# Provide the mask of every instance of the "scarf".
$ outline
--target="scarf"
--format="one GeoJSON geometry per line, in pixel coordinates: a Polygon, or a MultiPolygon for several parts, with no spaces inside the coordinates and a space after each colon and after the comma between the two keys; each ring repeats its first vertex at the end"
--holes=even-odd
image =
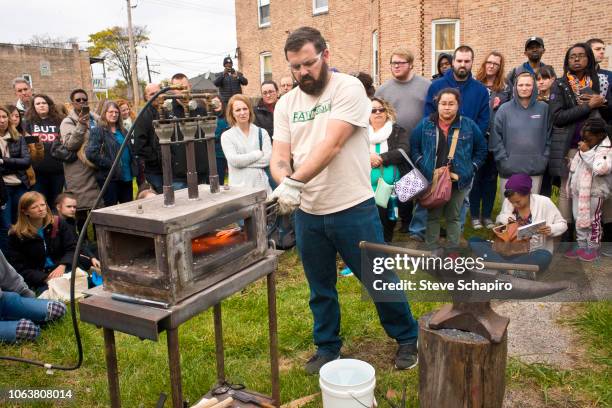
{"type": "Polygon", "coordinates": [[[370,146],[370,152],[376,153],[376,145],[380,144],[380,154],[388,152],[388,147],[387,140],[391,134],[393,125],[392,121],[388,120],[383,127],[378,130],[379,131],[375,131],[370,124],[368,127],[368,135],[370,146]]]}
{"type": "Polygon", "coordinates": [[[566,76],[569,84],[571,86],[572,90],[576,96],[579,96],[582,89],[592,86],[592,81],[590,77],[586,75],[581,79],[568,72],[566,76]]]}

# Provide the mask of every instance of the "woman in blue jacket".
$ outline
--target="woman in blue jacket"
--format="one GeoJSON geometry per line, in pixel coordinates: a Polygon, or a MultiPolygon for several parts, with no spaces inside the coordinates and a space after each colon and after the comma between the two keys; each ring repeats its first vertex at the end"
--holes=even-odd
{"type": "MultiPolygon", "coordinates": [[[[96,180],[101,188],[118,153],[127,133],[120,118],[120,110],[115,102],[107,101],[103,106],[98,126],[91,130],[89,143],[86,149],[86,157],[97,167],[96,180]]],[[[131,144],[128,143],[121,156],[119,164],[116,168],[109,185],[104,195],[104,202],[106,206],[133,201],[133,188],[132,179],[137,175],[137,169],[131,144]]]]}
{"type": "Polygon", "coordinates": [[[484,163],[487,153],[487,147],[486,142],[478,126],[469,118],[458,115],[460,104],[460,93],[454,88],[445,88],[438,93],[435,99],[437,110],[421,121],[414,130],[410,140],[412,160],[427,179],[431,181],[435,169],[447,165],[449,153],[455,129],[459,129],[456,150],[451,162],[451,172],[455,174],[457,178],[453,185],[451,198],[446,204],[438,208],[428,210],[428,216],[425,241],[428,249],[435,249],[439,247],[440,227],[440,220],[443,214],[447,224],[447,239],[450,249],[458,247],[461,232],[460,213],[463,201],[469,189],[476,170],[484,163]]]}

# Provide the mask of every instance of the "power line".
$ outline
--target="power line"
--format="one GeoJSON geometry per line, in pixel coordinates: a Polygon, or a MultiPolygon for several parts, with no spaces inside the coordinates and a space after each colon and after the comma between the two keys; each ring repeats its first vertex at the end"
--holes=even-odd
{"type": "Polygon", "coordinates": [[[189,3],[184,0],[174,0],[170,1],[166,0],[147,0],[147,4],[155,5],[175,9],[175,10],[182,9],[186,9],[194,11],[198,11],[207,14],[212,14],[228,16],[233,16],[234,14],[225,10],[217,8],[198,5],[193,3],[189,3]]]}
{"type": "Polygon", "coordinates": [[[216,53],[207,52],[188,49],[177,47],[160,44],[156,43],[148,42],[147,45],[151,45],[170,49],[201,54],[213,56],[217,56],[223,54],[218,52],[216,53]]]}

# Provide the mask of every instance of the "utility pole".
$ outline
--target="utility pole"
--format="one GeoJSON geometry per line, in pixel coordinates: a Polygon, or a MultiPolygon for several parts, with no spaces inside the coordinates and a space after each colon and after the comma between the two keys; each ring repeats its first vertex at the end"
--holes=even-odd
{"type": "Polygon", "coordinates": [[[148,55],[145,56],[147,69],[148,77],[148,82],[151,83],[152,83],[151,76],[151,72],[149,64],[148,55]]]}
{"type": "Polygon", "coordinates": [[[130,65],[132,85],[133,92],[134,108],[137,109],[140,103],[139,86],[138,82],[137,67],[136,53],[134,45],[132,22],[131,11],[132,6],[130,0],[126,0],[127,2],[128,29],[129,48],[130,56],[130,65]]]}

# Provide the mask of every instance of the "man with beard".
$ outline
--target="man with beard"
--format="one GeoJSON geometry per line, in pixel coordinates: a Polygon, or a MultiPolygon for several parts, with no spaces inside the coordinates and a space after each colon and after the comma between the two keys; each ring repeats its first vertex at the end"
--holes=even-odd
{"type": "Polygon", "coordinates": [[[516,76],[520,73],[526,71],[535,76],[541,67],[545,66],[549,67],[556,76],[552,67],[540,61],[545,51],[543,39],[539,37],[533,36],[528,38],[525,44],[525,48],[524,55],[529,59],[520,66],[516,67],[509,72],[506,81],[510,89],[513,89],[516,76]]]}
{"type": "MultiPolygon", "coordinates": [[[[310,289],[310,306],[314,319],[313,336],[317,351],[307,362],[305,368],[307,373],[315,375],[324,364],[339,357],[342,344],[340,336],[340,310],[336,285],[337,280],[336,257],[338,252],[347,265],[360,280],[371,278],[371,271],[363,276],[359,245],[360,241],[384,243],[383,233],[370,182],[370,166],[367,129],[371,110],[371,104],[360,81],[353,76],[328,71],[330,52],[320,32],[314,28],[302,27],[292,32],[286,40],[285,55],[299,88],[284,95],[276,105],[274,121],[274,140],[271,164],[272,175],[279,184],[270,197],[277,200],[280,214],[295,212],[295,225],[297,245],[310,289]]],[[[398,342],[399,346],[394,362],[398,369],[409,369],[417,364],[417,326],[403,292],[398,291],[389,302],[378,302],[378,294],[363,281],[375,301],[380,320],[387,334],[398,342]]],[[[400,282],[393,272],[385,271],[375,279],[385,282],[400,282]]]]}
{"type": "MultiPolygon", "coordinates": [[[[487,88],[480,82],[473,78],[471,73],[474,57],[473,49],[468,46],[464,45],[457,48],[453,54],[452,68],[447,71],[441,78],[433,81],[428,91],[425,108],[425,117],[429,117],[436,109],[436,103],[433,98],[444,88],[456,88],[460,93],[461,98],[460,109],[460,115],[471,119],[476,123],[483,134],[486,134],[489,127],[490,110],[489,105],[489,94],[487,88]]],[[[460,216],[462,228],[465,223],[466,215],[469,208],[469,197],[471,187],[466,194],[460,216]]],[[[423,236],[425,231],[425,225],[423,228],[423,236]]]]}

